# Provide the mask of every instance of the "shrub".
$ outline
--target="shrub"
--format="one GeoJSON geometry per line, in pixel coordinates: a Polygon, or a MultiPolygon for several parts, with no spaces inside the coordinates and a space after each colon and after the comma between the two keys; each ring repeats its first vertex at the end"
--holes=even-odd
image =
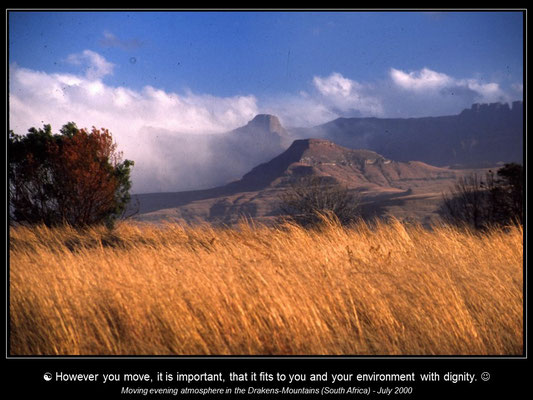
{"type": "Polygon", "coordinates": [[[134,163],[129,160],[122,161],[122,154],[117,151],[110,132],[103,128],[99,130],[94,127],[90,132],[85,129],[78,129],[75,123],[71,122],[63,126],[59,134],[52,134],[50,125],[44,125],[44,129],[31,128],[27,135],[21,136],[10,132],[8,141],[10,218],[13,222],[31,224],[42,223],[49,226],[67,223],[76,227],[105,223],[111,226],[115,219],[122,215],[130,198],[129,191],[131,187],[130,170],[134,163]]]}
{"type": "Polygon", "coordinates": [[[503,226],[515,223],[523,224],[523,170],[521,165],[512,163],[500,168],[495,175],[493,171],[489,171],[484,179],[476,173],[459,179],[449,193],[443,195],[443,200],[439,212],[444,220],[455,225],[465,225],[479,230],[492,226],[503,226]]]}
{"type": "Polygon", "coordinates": [[[303,226],[315,226],[320,224],[324,215],[328,215],[337,219],[343,225],[347,225],[356,220],[359,214],[358,210],[360,202],[359,197],[350,192],[347,188],[340,185],[335,180],[317,176],[308,176],[299,179],[290,185],[289,189],[284,192],[280,197],[280,203],[279,208],[284,218],[303,226]]]}

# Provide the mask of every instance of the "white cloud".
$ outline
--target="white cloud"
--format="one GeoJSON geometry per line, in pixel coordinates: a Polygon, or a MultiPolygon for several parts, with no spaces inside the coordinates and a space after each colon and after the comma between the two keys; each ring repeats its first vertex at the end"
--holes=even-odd
{"type": "MultiPolygon", "coordinates": [[[[138,91],[123,87],[115,87],[105,84],[102,80],[91,77],[66,74],[51,74],[19,67],[13,64],[10,69],[10,100],[24,104],[26,109],[33,109],[38,118],[22,118],[12,119],[11,123],[20,131],[43,121],[56,121],[56,125],[71,120],[84,124],[97,125],[105,123],[114,125],[116,130],[121,130],[121,126],[129,126],[129,132],[143,126],[150,126],[183,133],[195,134],[223,132],[246,123],[258,113],[257,100],[253,95],[244,96],[224,97],[196,94],[190,91],[183,95],[163,90],[149,85],[138,91]],[[93,116],[100,115],[99,120],[92,120],[85,114],[93,116]]],[[[12,105],[10,111],[11,115],[19,113],[21,107],[12,105]]]]}
{"type": "Polygon", "coordinates": [[[465,80],[461,80],[457,81],[457,85],[466,87],[479,95],[483,102],[493,102],[504,101],[504,102],[509,100],[508,96],[501,90],[499,84],[495,83],[487,83],[485,84],[473,79],[469,79],[465,80]]]}
{"type": "Polygon", "coordinates": [[[494,82],[484,83],[479,79],[472,78],[464,79],[460,79],[454,78],[446,74],[424,68],[418,71],[406,72],[394,68],[390,68],[389,74],[392,81],[397,87],[417,94],[421,96],[432,96],[436,100],[440,97],[444,97],[451,94],[459,96],[457,98],[460,103],[460,97],[468,97],[469,100],[483,102],[508,102],[511,98],[500,88],[499,84],[494,82]]]}
{"type": "Polygon", "coordinates": [[[75,65],[81,65],[85,64],[87,65],[85,74],[86,78],[91,80],[100,79],[105,76],[113,73],[114,64],[109,62],[103,57],[97,53],[93,51],[89,50],[84,50],[83,52],[69,55],[66,60],[68,62],[75,65]]]}
{"type": "MultiPolygon", "coordinates": [[[[49,73],[22,68],[14,64],[10,66],[10,128],[19,134],[24,133],[31,127],[39,127],[50,122],[54,131],[58,131],[66,122],[73,121],[80,127],[104,127],[110,130],[125,158],[133,159],[136,163],[133,173],[134,191],[138,192],[154,190],[153,183],[156,178],[150,173],[156,164],[166,175],[157,176],[158,182],[176,182],[171,177],[175,174],[174,170],[179,168],[180,160],[176,159],[174,165],[162,165],[158,152],[172,152],[172,136],[184,134],[198,135],[224,132],[246,124],[258,113],[257,99],[253,96],[220,97],[191,93],[179,94],[148,86],[139,91],[124,87],[116,87],[105,84],[100,78],[112,72],[112,64],[91,50],[69,57],[71,62],[88,62],[89,68],[84,75],[49,73]],[[166,148],[161,148],[153,138],[158,132],[163,132],[168,139],[166,148]]],[[[160,184],[156,189],[169,191],[176,190],[176,186],[160,184]]],[[[179,139],[175,139],[175,146],[179,146],[179,139]]],[[[189,153],[188,157],[199,157],[189,153]]]]}
{"type": "Polygon", "coordinates": [[[454,80],[446,74],[433,71],[427,68],[424,68],[419,71],[415,71],[407,73],[391,67],[390,72],[390,76],[393,82],[400,87],[409,90],[417,91],[439,89],[451,84],[454,80]]]}
{"type": "Polygon", "coordinates": [[[350,79],[346,78],[339,73],[334,72],[327,77],[314,76],[313,83],[321,97],[320,101],[333,111],[342,113],[345,112],[350,114],[369,115],[377,116],[383,114],[381,101],[372,93],[372,87],[369,85],[364,85],[350,79]]]}
{"type": "MultiPolygon", "coordinates": [[[[406,72],[392,67],[385,79],[372,82],[358,82],[335,71],[326,77],[314,76],[312,80],[313,91],[301,91],[293,95],[279,95],[261,102],[261,111],[278,115],[285,126],[315,126],[332,120],[339,117],[385,117],[398,118],[449,115],[457,114],[477,102],[508,102],[514,99],[495,82],[485,82],[480,78],[459,79],[444,73],[425,68],[415,71],[406,72]]],[[[521,86],[515,85],[514,90],[519,90],[521,86]]]]}
{"type": "Polygon", "coordinates": [[[100,41],[100,45],[106,47],[110,47],[119,48],[123,50],[134,50],[141,47],[142,43],[137,39],[122,39],[118,37],[111,32],[107,30],[103,32],[103,37],[100,41]]]}
{"type": "Polygon", "coordinates": [[[271,114],[278,116],[283,126],[288,127],[309,127],[321,124],[332,120],[338,118],[340,114],[322,101],[319,97],[310,95],[306,92],[302,91],[297,95],[283,95],[264,100],[261,105],[261,112],[271,114]]]}
{"type": "Polygon", "coordinates": [[[349,79],[343,77],[341,74],[334,72],[330,76],[326,78],[322,78],[317,76],[314,77],[313,82],[315,86],[319,91],[322,94],[326,96],[333,96],[348,97],[350,96],[359,89],[361,85],[356,82],[349,79]]]}
{"type": "Polygon", "coordinates": [[[521,83],[516,83],[512,85],[512,89],[517,92],[521,94],[523,93],[523,84],[521,83]]]}

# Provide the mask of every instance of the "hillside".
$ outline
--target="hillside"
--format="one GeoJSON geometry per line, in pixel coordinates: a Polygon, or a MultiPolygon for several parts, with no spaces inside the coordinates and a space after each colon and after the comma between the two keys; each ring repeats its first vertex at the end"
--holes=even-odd
{"type": "Polygon", "coordinates": [[[260,188],[268,185],[273,186],[282,186],[301,176],[310,175],[329,176],[337,182],[350,188],[368,189],[377,188],[391,188],[406,189],[413,186],[418,186],[422,182],[433,180],[455,178],[455,173],[449,170],[435,167],[419,162],[399,162],[390,160],[375,152],[361,149],[355,150],[340,146],[328,140],[314,139],[295,140],[285,152],[267,163],[259,165],[243,176],[242,180],[234,184],[235,187],[260,188]]]}
{"type": "Polygon", "coordinates": [[[171,193],[159,193],[139,195],[140,211],[137,220],[157,222],[168,221],[236,223],[243,216],[255,218],[262,221],[267,221],[278,215],[279,195],[300,177],[314,175],[328,178],[362,194],[364,202],[364,212],[371,216],[394,215],[402,219],[409,218],[428,222],[436,208],[442,192],[454,182],[456,178],[467,172],[431,166],[421,162],[401,162],[390,160],[377,153],[367,150],[354,150],[337,145],[330,141],[318,139],[295,140],[286,151],[271,160],[252,169],[239,180],[226,185],[206,190],[171,193]]]}

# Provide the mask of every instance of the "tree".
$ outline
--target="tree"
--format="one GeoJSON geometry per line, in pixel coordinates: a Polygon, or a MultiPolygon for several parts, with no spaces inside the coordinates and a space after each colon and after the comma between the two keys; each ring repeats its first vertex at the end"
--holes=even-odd
{"type": "Polygon", "coordinates": [[[489,170],[484,179],[476,174],[470,175],[460,178],[448,194],[444,194],[439,213],[444,220],[455,225],[466,225],[478,230],[482,230],[495,225],[503,226],[513,223],[523,223],[523,170],[520,164],[510,163],[499,169],[496,174],[489,170]]]}
{"type": "Polygon", "coordinates": [[[27,135],[21,136],[10,132],[8,142],[10,215],[13,221],[20,223],[43,223],[49,226],[65,223],[78,227],[101,223],[112,224],[114,220],[122,215],[130,199],[129,190],[131,188],[130,171],[134,163],[129,160],[122,161],[122,153],[118,152],[108,129],[96,129],[94,126],[90,132],[85,129],[78,129],[75,123],[70,122],[62,127],[59,134],[52,134],[51,125],[44,125],[44,129],[30,128],[27,135]]]}
{"type": "Polygon", "coordinates": [[[489,194],[484,188],[484,183],[478,174],[473,174],[468,176],[459,178],[449,194],[444,193],[442,206],[439,211],[443,219],[450,223],[457,225],[465,224],[476,229],[482,229],[486,223],[490,218],[489,214],[491,210],[489,198],[489,194]]]}
{"type": "Polygon", "coordinates": [[[360,202],[359,197],[353,194],[346,188],[342,186],[332,179],[326,177],[311,176],[301,178],[291,185],[289,189],[280,196],[280,203],[279,208],[284,217],[302,226],[317,226],[322,220],[320,216],[326,214],[332,214],[338,219],[341,224],[346,225],[356,220],[359,214],[358,210],[360,202]]]}
{"type": "Polygon", "coordinates": [[[510,163],[501,168],[497,172],[497,177],[494,193],[498,207],[497,219],[504,223],[510,220],[515,220],[523,225],[523,220],[524,202],[523,204],[524,188],[523,184],[524,182],[523,169],[522,165],[515,163],[510,163]]]}

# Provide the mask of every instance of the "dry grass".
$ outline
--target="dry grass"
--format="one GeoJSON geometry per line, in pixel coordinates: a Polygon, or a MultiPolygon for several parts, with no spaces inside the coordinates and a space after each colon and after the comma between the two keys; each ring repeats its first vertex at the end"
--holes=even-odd
{"type": "Polygon", "coordinates": [[[318,232],[287,225],[279,229],[241,225],[238,229],[186,228],[175,225],[159,227],[122,224],[112,234],[104,228],[95,228],[82,233],[69,228],[10,228],[10,355],[224,355],[305,355],[517,355],[523,352],[523,249],[521,229],[495,230],[480,235],[443,226],[430,231],[393,221],[371,227],[362,223],[349,230],[329,222],[318,232]]]}

